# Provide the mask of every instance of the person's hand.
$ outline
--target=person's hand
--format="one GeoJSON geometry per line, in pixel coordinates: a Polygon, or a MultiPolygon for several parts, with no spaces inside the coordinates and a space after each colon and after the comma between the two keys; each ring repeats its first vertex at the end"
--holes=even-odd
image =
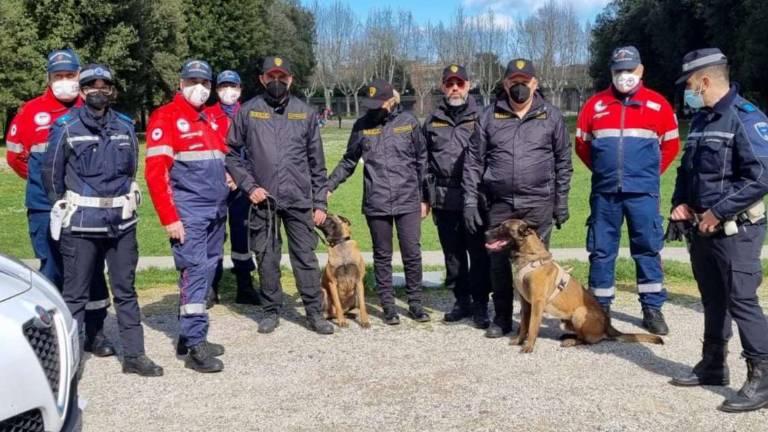
{"type": "Polygon", "coordinates": [[[326,218],[327,214],[324,210],[316,209],[314,212],[313,217],[313,221],[316,226],[323,224],[326,218]]]}
{"type": "Polygon", "coordinates": [[[477,207],[465,207],[463,213],[464,224],[467,232],[474,235],[483,224],[483,221],[480,213],[477,207]]]}
{"type": "Polygon", "coordinates": [[[229,173],[225,173],[225,180],[227,185],[231,191],[233,191],[237,189],[237,185],[234,180],[229,173]]]}
{"type": "Polygon", "coordinates": [[[563,224],[564,225],[569,219],[569,214],[567,210],[565,212],[561,212],[557,214],[554,215],[554,219],[556,228],[560,230],[563,224]]]}
{"type": "Polygon", "coordinates": [[[701,214],[698,224],[699,231],[705,234],[710,234],[716,231],[721,221],[710,211],[712,210],[707,210],[702,216],[701,214]]]}
{"type": "Polygon", "coordinates": [[[258,204],[267,199],[268,193],[265,189],[259,187],[255,189],[249,194],[249,198],[252,203],[257,204],[258,204]]]}
{"type": "Polygon", "coordinates": [[[671,211],[670,220],[677,221],[690,221],[694,220],[694,216],[693,212],[690,207],[686,204],[680,204],[671,211]]]}
{"type": "Polygon", "coordinates": [[[185,240],[185,232],[184,227],[181,221],[177,221],[169,224],[164,227],[170,239],[174,240],[178,240],[182,245],[185,240]]]}
{"type": "Polygon", "coordinates": [[[329,190],[328,192],[327,190],[327,193],[326,200],[330,200],[330,199],[333,194],[333,192],[329,190]]]}
{"type": "Polygon", "coordinates": [[[421,218],[424,219],[429,215],[430,211],[430,207],[428,203],[423,203],[422,201],[421,206],[421,218]]]}

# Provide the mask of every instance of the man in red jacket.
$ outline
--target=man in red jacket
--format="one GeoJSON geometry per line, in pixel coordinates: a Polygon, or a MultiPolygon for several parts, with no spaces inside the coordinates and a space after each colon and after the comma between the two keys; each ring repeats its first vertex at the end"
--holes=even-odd
{"type": "MultiPolygon", "coordinates": [[[[237,285],[236,303],[259,305],[260,301],[259,293],[254,289],[250,273],[255,270],[255,265],[250,251],[248,247],[248,237],[247,218],[251,203],[247,194],[240,189],[230,192],[228,199],[228,216],[232,263],[237,285]]],[[[219,101],[215,104],[206,108],[204,112],[225,143],[229,128],[240,107],[239,99],[241,94],[241,80],[237,72],[230,70],[224,70],[217,76],[216,89],[219,101]]],[[[219,302],[218,287],[223,271],[223,259],[218,265],[207,303],[209,308],[219,302]]]]}
{"type": "Polygon", "coordinates": [[[643,313],[643,326],[652,333],[664,335],[669,331],[660,309],[668,296],[663,286],[663,273],[660,255],[663,244],[663,219],[659,212],[660,176],[674,160],[679,150],[678,125],[674,112],[663,96],[645,87],[642,82],[643,68],[639,53],[634,46],[616,48],[612,56],[612,86],[589,99],[579,115],[576,136],[576,151],[581,160],[592,170],[591,214],[588,220],[587,248],[590,253],[589,286],[603,307],[608,311],[615,294],[615,262],[618,252],[623,218],[627,219],[630,241],[630,251],[636,264],[637,286],[643,313]]]}

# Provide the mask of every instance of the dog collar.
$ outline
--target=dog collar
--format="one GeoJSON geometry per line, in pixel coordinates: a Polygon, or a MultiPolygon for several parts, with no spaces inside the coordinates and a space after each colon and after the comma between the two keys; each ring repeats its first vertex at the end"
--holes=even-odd
{"type": "Polygon", "coordinates": [[[334,247],[340,244],[342,244],[350,240],[352,238],[348,236],[346,237],[344,237],[338,241],[328,241],[329,248],[330,247],[334,247]]]}

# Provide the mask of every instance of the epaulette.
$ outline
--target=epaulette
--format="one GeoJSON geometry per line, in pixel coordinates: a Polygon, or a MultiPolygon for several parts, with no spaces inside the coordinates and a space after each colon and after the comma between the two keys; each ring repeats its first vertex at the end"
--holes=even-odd
{"type": "Polygon", "coordinates": [[[737,108],[747,113],[752,113],[756,111],[757,111],[757,109],[752,103],[748,102],[743,102],[737,106],[737,108]]]}
{"type": "Polygon", "coordinates": [[[60,126],[64,125],[73,118],[71,114],[69,113],[67,113],[61,116],[56,120],[56,124],[60,126]]]}

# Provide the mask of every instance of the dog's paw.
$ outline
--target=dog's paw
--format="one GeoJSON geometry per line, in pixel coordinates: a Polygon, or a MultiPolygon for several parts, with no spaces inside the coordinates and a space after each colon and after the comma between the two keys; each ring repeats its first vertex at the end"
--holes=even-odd
{"type": "Polygon", "coordinates": [[[531,353],[533,352],[534,348],[532,344],[528,344],[526,343],[521,349],[521,353],[527,353],[525,354],[531,353]]]}
{"type": "Polygon", "coordinates": [[[512,345],[522,345],[525,341],[525,337],[521,337],[519,334],[518,336],[512,337],[510,340],[509,344],[512,345]]]}
{"type": "Polygon", "coordinates": [[[349,326],[348,321],[345,319],[341,319],[337,321],[339,322],[338,323],[339,327],[345,328],[349,326]]]}
{"type": "Polygon", "coordinates": [[[365,320],[367,321],[362,321],[360,322],[360,326],[367,329],[371,327],[371,325],[370,321],[365,320]]]}

